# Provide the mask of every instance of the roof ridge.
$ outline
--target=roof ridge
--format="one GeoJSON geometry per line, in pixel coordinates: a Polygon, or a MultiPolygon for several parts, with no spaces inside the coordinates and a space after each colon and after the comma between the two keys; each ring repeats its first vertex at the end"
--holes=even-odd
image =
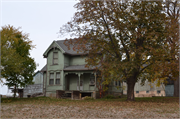
{"type": "Polygon", "coordinates": [[[64,40],[55,40],[58,41],[66,41],[64,40]]]}
{"type": "Polygon", "coordinates": [[[61,47],[62,46],[58,44],[56,40],[55,42],[60,48],[60,49],[64,51],[65,54],[67,52],[61,47]]]}

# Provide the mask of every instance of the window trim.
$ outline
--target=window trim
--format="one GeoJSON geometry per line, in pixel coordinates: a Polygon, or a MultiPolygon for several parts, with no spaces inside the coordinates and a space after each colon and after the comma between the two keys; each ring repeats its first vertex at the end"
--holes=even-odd
{"type": "Polygon", "coordinates": [[[54,85],[54,73],[49,73],[49,85],[54,85]],[[50,80],[53,80],[53,84],[50,84],[50,80]],[[53,74],[53,79],[51,79],[51,74],[53,74]]]}
{"type": "Polygon", "coordinates": [[[57,78],[57,74],[61,75],[59,74],[62,74],[60,72],[56,72],[56,76],[55,83],[56,85],[60,85],[60,81],[61,77],[57,78]],[[59,79],[59,84],[57,84],[57,79],[59,79]]]}
{"type": "Polygon", "coordinates": [[[53,65],[58,65],[58,62],[56,63],[54,63],[54,60],[57,60],[58,61],[58,52],[54,52],[53,53],[53,65]],[[55,53],[57,53],[57,58],[54,57],[55,55],[55,53]]]}

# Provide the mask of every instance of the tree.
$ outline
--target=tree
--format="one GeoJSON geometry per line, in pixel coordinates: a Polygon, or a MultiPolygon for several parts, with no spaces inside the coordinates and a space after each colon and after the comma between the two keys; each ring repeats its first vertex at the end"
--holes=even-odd
{"type": "Polygon", "coordinates": [[[14,96],[15,98],[16,90],[19,86],[22,87],[29,84],[32,84],[34,70],[36,69],[36,65],[33,58],[30,57],[30,53],[29,52],[34,46],[32,45],[32,41],[30,41],[27,34],[21,33],[23,32],[18,30],[20,29],[18,27],[17,29],[10,25],[2,27],[1,32],[1,73],[2,77],[0,78],[5,78],[6,80],[6,81],[5,85],[9,86],[7,87],[14,86],[14,96]]]}
{"type": "Polygon", "coordinates": [[[103,81],[104,85],[108,84],[112,79],[114,80],[127,81],[127,101],[134,101],[134,88],[135,84],[139,79],[143,83],[147,79],[152,82],[158,80],[158,85],[165,81],[167,77],[166,73],[172,64],[168,64],[168,60],[170,60],[169,44],[165,41],[168,35],[168,31],[166,26],[168,23],[168,19],[164,11],[163,3],[160,1],[141,1],[137,0],[125,1],[121,0],[109,1],[93,1],[79,0],[81,1],[74,6],[78,9],[72,20],[60,28],[61,35],[68,33],[77,38],[68,40],[67,42],[74,45],[74,49],[88,53],[88,57],[86,61],[88,67],[95,66],[101,73],[104,77],[103,81]],[[166,67],[164,70],[164,65],[166,67]]]}
{"type": "Polygon", "coordinates": [[[176,73],[173,75],[170,76],[170,77],[173,81],[174,79],[174,95],[175,97],[179,97],[179,76],[175,74],[178,74],[179,70],[179,66],[178,68],[179,62],[178,63],[179,59],[178,57],[177,59],[179,47],[179,13],[180,7],[179,7],[180,5],[177,0],[166,0],[165,7],[166,8],[165,11],[167,15],[169,18],[169,24],[167,26],[169,30],[169,35],[167,39],[168,44],[170,45],[170,50],[172,61],[170,62],[174,64],[173,68],[172,66],[170,70],[170,71],[174,71],[172,72],[168,73],[171,74],[174,72],[176,73]]]}

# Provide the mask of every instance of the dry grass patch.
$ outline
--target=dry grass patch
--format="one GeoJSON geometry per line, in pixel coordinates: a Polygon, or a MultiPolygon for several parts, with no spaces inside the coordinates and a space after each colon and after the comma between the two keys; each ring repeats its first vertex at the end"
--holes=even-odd
{"type": "Polygon", "coordinates": [[[125,98],[117,99],[108,99],[86,100],[75,100],[59,99],[43,97],[38,97],[40,98],[18,99],[4,99],[2,100],[1,109],[1,118],[179,118],[179,98],[169,97],[164,97],[144,98],[136,98],[136,102],[129,102],[125,101],[125,98]]]}

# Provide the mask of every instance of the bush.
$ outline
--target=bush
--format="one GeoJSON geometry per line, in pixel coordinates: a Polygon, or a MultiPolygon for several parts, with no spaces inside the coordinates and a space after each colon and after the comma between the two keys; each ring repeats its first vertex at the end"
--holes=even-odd
{"type": "Polygon", "coordinates": [[[108,99],[115,99],[115,96],[111,95],[107,95],[103,98],[108,99]]]}
{"type": "Polygon", "coordinates": [[[10,103],[14,100],[12,98],[1,98],[1,103],[10,103]]]}
{"type": "Polygon", "coordinates": [[[94,100],[94,98],[87,96],[83,97],[84,100],[94,100]]]}

